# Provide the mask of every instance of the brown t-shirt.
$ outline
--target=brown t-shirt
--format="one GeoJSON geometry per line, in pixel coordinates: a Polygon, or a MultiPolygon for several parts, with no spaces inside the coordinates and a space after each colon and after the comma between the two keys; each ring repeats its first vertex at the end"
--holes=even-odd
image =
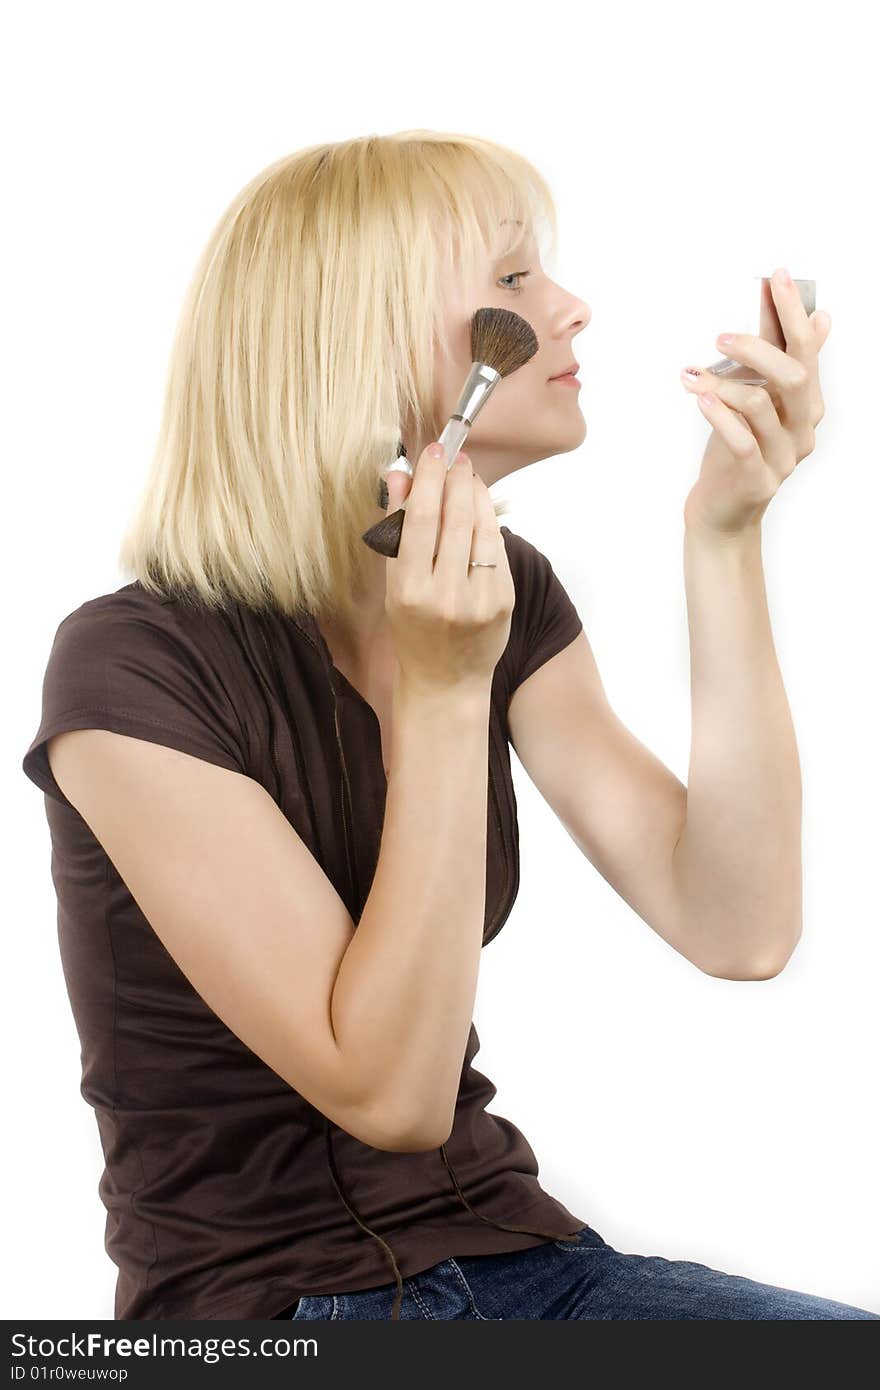
{"type": "MultiPolygon", "coordinates": [[[[480,1042],[471,1024],[452,1132],[444,1148],[466,1202],[457,1194],[440,1150],[402,1154],[374,1149],[332,1124],[234,1035],[203,1001],[154,932],[95,836],[55,782],[46,758],[45,741],[62,730],[99,727],[172,747],[254,778],[266,788],[331,881],[357,924],[369,892],[380,848],[386,789],[379,725],[373,709],[337,669],[314,619],[264,615],[237,603],[218,614],[184,600],[156,597],[136,582],[83,603],[59,624],[45,671],[41,722],[21,766],[45,794],[63,969],[81,1045],[82,1094],[95,1111],[106,1165],[98,1189],[107,1211],[105,1246],[118,1269],[114,1317],[120,1319],[277,1317],[303,1295],[350,1292],[394,1281],[386,1246],[406,1278],[448,1257],[522,1250],[586,1225],[540,1187],[535,1154],[515,1124],[486,1110],[497,1088],[472,1065],[480,1042]]],[[[515,901],[519,881],[518,826],[509,755],[508,704],[515,686],[578,635],[582,621],[544,554],[502,525],[516,596],[510,638],[493,676],[488,755],[487,886],[483,944],[499,933],[515,901]]]]}

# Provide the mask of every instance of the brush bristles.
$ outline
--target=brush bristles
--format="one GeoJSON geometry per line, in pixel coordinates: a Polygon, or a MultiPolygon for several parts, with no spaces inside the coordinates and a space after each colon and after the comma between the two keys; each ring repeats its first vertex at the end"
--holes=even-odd
{"type": "Polygon", "coordinates": [[[379,554],[389,558],[396,558],[398,554],[404,519],[406,514],[404,508],[400,508],[382,519],[363,533],[362,538],[369,547],[379,554]]]}
{"type": "Polygon", "coordinates": [[[537,352],[538,342],[531,325],[523,318],[511,310],[500,308],[481,307],[472,316],[470,334],[472,361],[488,364],[505,377],[526,363],[537,352]]]}

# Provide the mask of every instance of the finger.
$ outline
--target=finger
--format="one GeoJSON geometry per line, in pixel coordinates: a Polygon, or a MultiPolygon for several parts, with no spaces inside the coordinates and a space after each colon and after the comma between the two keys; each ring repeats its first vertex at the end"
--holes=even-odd
{"type": "Polygon", "coordinates": [[[809,316],[809,321],[813,329],[817,353],[821,349],[828,337],[831,327],[831,317],[826,311],[816,310],[809,316]]]}
{"type": "MultiPolygon", "coordinates": [[[[779,392],[796,390],[808,385],[810,377],[810,365],[815,357],[815,347],[811,344],[808,350],[802,343],[797,357],[790,351],[784,351],[758,336],[746,334],[726,334],[716,339],[716,345],[731,359],[752,368],[779,392]]],[[[804,336],[813,337],[807,328],[804,336]]]]}
{"type": "MultiPolygon", "coordinates": [[[[473,535],[470,559],[481,563],[496,562],[499,570],[503,570],[506,559],[506,550],[503,537],[488,488],[477,473],[473,477],[474,515],[473,535]]],[[[469,568],[470,578],[477,572],[469,568]]]]}
{"type": "Polygon", "coordinates": [[[406,499],[406,513],[397,554],[398,568],[405,568],[424,577],[430,577],[433,572],[433,558],[441,507],[447,475],[446,455],[434,456],[429,452],[432,446],[428,445],[416,463],[409,493],[406,499]]]}
{"type": "Polygon", "coordinates": [[[411,475],[400,469],[390,469],[386,476],[386,485],[388,492],[388,498],[387,515],[398,510],[409,494],[412,480],[411,475]]]}
{"type": "Polygon", "coordinates": [[[813,426],[793,428],[780,412],[781,408],[766,387],[717,377],[712,372],[700,372],[695,368],[688,368],[682,374],[682,381],[692,393],[699,395],[708,392],[716,394],[724,404],[743,418],[767,465],[781,478],[786,477],[800,460],[812,451],[814,444],[813,426]],[[698,372],[696,377],[688,373],[698,372]]]}
{"type": "Polygon", "coordinates": [[[467,577],[473,539],[474,513],[474,498],[471,460],[461,450],[447,473],[434,573],[455,582],[467,577]]]}
{"type": "Polygon", "coordinates": [[[781,479],[789,475],[798,461],[795,456],[791,434],[780,418],[774,402],[766,388],[756,385],[741,385],[730,393],[722,390],[717,393],[723,403],[743,417],[764,462],[781,479]]]}
{"type": "Polygon", "coordinates": [[[798,288],[784,268],[778,268],[770,279],[770,288],[775,309],[784,335],[786,353],[808,368],[812,366],[815,355],[814,336],[810,329],[809,322],[798,288]]]}
{"type": "Polygon", "coordinates": [[[714,389],[697,396],[698,403],[704,414],[735,457],[743,461],[752,457],[758,449],[757,440],[745,422],[737,416],[734,409],[721,400],[719,391],[714,389]]]}

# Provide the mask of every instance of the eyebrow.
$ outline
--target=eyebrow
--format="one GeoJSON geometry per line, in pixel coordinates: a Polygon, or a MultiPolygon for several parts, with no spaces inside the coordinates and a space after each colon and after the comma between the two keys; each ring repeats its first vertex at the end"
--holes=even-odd
{"type": "MultiPolygon", "coordinates": [[[[512,249],[497,257],[493,262],[493,266],[497,266],[515,254],[522,243],[518,243],[512,249]]],[[[521,219],[502,219],[498,226],[504,226],[511,223],[521,227],[525,224],[521,219]]]]}

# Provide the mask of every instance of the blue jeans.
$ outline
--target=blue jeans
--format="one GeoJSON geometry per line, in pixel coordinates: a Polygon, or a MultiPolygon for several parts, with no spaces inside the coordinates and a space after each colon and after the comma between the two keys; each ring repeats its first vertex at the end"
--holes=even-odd
{"type": "MultiPolygon", "coordinates": [[[[512,1253],[448,1258],[405,1280],[400,1319],[454,1320],[661,1319],[780,1319],[785,1320],[880,1319],[880,1314],[826,1298],[758,1282],[719,1271],[699,1263],[617,1252],[589,1224],[580,1229],[582,1244],[553,1241],[512,1253]]],[[[397,1285],[393,1282],[350,1293],[302,1296],[295,1308],[293,1320],[389,1320],[397,1285]]]]}

